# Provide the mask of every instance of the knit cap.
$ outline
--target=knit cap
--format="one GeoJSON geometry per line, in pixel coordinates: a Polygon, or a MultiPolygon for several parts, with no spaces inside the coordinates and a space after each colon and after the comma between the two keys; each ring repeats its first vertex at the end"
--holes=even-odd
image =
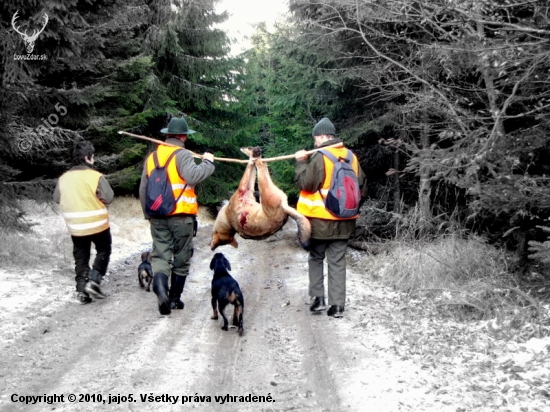
{"type": "Polygon", "coordinates": [[[324,135],[335,135],[336,133],[333,123],[326,117],[322,119],[314,126],[312,133],[313,136],[324,135]]]}

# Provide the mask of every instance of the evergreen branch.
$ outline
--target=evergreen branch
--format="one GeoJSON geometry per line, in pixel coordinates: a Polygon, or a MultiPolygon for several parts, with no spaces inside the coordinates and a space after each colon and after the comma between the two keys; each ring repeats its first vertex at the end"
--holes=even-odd
{"type": "Polygon", "coordinates": [[[172,73],[172,77],[175,78],[181,82],[186,84],[192,87],[201,88],[205,90],[206,90],[218,93],[219,89],[213,87],[209,87],[201,84],[191,82],[191,81],[182,78],[172,73]]]}

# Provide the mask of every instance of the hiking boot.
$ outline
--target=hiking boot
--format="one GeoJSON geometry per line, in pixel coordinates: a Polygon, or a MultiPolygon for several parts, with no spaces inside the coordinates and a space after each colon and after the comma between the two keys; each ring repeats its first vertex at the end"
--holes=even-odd
{"type": "Polygon", "coordinates": [[[171,312],[171,304],[170,300],[168,296],[169,291],[168,282],[168,276],[161,272],[154,275],[153,282],[153,292],[157,295],[159,311],[161,315],[169,315],[171,312]]]}
{"type": "Polygon", "coordinates": [[[91,280],[89,281],[88,281],[85,287],[85,291],[89,294],[93,296],[97,299],[102,299],[106,297],[97,283],[91,280]]]}
{"type": "Polygon", "coordinates": [[[180,299],[171,299],[170,303],[171,305],[171,309],[184,309],[184,302],[180,299]]]}
{"type": "Polygon", "coordinates": [[[93,269],[90,274],[89,280],[86,284],[85,289],[86,292],[93,296],[97,299],[101,299],[106,298],[99,285],[101,282],[101,274],[97,270],[93,269]]]}
{"type": "Polygon", "coordinates": [[[78,292],[77,295],[77,301],[81,304],[87,304],[92,302],[92,300],[87,293],[83,292],[78,292]]]}
{"type": "Polygon", "coordinates": [[[343,317],[344,307],[345,306],[333,305],[332,305],[327,312],[327,315],[336,318],[341,318],[343,317]]]}
{"type": "Polygon", "coordinates": [[[311,306],[310,307],[310,311],[315,313],[320,312],[326,310],[326,306],[324,297],[315,297],[311,306]]]}

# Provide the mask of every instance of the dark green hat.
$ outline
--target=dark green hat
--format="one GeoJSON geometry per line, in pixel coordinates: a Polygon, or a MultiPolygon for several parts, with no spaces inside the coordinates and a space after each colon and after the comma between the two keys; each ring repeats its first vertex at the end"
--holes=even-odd
{"type": "Polygon", "coordinates": [[[187,135],[195,133],[195,131],[189,129],[187,124],[184,118],[172,118],[169,123],[168,127],[161,129],[160,133],[169,134],[185,134],[187,135]]]}
{"type": "Polygon", "coordinates": [[[336,133],[333,123],[326,117],[322,119],[314,126],[312,133],[313,136],[324,135],[335,135],[336,133]]]}

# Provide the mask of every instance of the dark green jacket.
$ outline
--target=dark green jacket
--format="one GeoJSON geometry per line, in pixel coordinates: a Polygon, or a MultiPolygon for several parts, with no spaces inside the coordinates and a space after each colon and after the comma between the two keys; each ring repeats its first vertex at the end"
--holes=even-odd
{"type": "MultiPolygon", "coordinates": [[[[317,152],[307,160],[297,162],[295,170],[295,179],[300,190],[304,190],[310,192],[315,192],[321,188],[325,178],[325,169],[323,155],[317,152]]],[[[356,220],[329,220],[313,218],[307,218],[311,221],[312,233],[312,238],[321,240],[348,239],[355,230],[356,226],[356,220]]],[[[366,192],[367,188],[365,175],[359,164],[359,174],[358,178],[361,189],[363,199],[366,198],[366,192]]],[[[340,139],[333,139],[322,144],[321,147],[327,146],[342,142],[340,139]]]]}

